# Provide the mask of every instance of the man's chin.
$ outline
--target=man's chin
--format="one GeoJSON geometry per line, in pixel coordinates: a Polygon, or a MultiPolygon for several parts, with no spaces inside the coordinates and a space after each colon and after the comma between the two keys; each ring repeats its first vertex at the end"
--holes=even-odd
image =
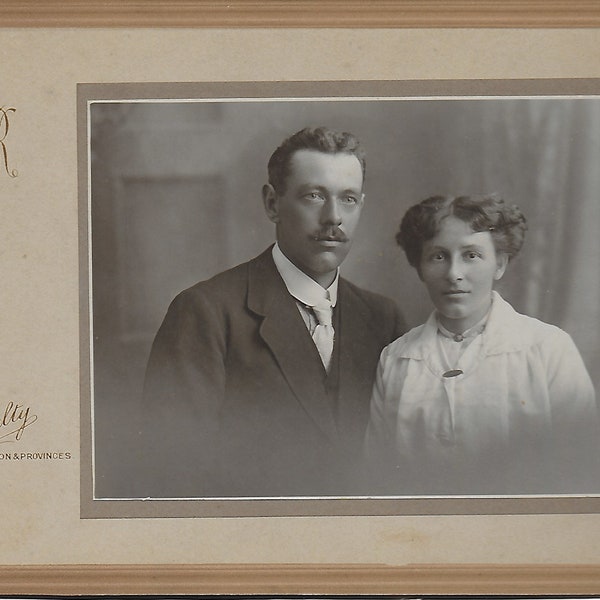
{"type": "Polygon", "coordinates": [[[302,269],[307,275],[321,284],[328,279],[332,281],[335,276],[336,272],[342,261],[337,257],[321,257],[317,260],[313,260],[310,264],[305,265],[306,268],[302,269]]]}
{"type": "Polygon", "coordinates": [[[338,252],[332,251],[326,251],[317,256],[313,264],[315,272],[318,272],[323,274],[328,272],[335,271],[342,263],[346,255],[340,256],[338,252]]]}

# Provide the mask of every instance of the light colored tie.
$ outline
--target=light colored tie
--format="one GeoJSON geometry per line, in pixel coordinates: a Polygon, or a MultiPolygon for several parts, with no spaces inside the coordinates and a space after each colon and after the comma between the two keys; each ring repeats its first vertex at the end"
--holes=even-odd
{"type": "Polygon", "coordinates": [[[324,299],[320,304],[311,307],[313,310],[318,321],[318,324],[313,333],[312,338],[317,348],[326,371],[329,371],[334,343],[334,329],[332,323],[332,306],[330,300],[324,299]]]}

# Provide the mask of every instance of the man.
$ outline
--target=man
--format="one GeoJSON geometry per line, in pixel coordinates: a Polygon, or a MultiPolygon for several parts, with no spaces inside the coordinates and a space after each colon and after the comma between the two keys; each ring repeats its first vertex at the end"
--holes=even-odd
{"type": "Polygon", "coordinates": [[[307,128],[286,139],[271,157],[268,167],[269,183],[262,188],[265,213],[275,225],[277,243],[252,260],[190,287],[175,298],[155,339],[148,364],[144,391],[149,463],[153,470],[144,495],[180,497],[301,496],[343,495],[358,490],[356,467],[369,414],[369,401],[377,362],[382,348],[404,332],[404,322],[392,301],[354,286],[339,276],[339,267],[349,251],[364,201],[365,157],[354,136],[322,128],[307,128]]]}

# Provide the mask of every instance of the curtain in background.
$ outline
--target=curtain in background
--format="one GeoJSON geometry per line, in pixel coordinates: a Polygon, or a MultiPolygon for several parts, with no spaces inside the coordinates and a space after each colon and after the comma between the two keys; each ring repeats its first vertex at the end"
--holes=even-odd
{"type": "Polygon", "coordinates": [[[558,294],[562,293],[562,301],[556,309],[563,325],[573,336],[580,349],[588,361],[588,366],[596,386],[597,398],[600,394],[600,135],[600,113],[597,102],[579,101],[572,112],[571,121],[573,128],[581,132],[578,143],[571,146],[570,156],[564,157],[568,162],[568,171],[565,176],[564,217],[562,225],[563,236],[561,245],[554,245],[555,256],[563,260],[564,281],[558,278],[553,282],[558,294]],[[570,202],[574,196],[579,202],[570,202]]]}
{"type": "Polygon", "coordinates": [[[488,104],[482,114],[484,167],[483,188],[493,190],[501,183],[503,189],[509,190],[507,200],[516,202],[524,209],[529,226],[523,251],[524,261],[517,258],[509,268],[517,271],[508,291],[511,300],[520,311],[560,326],[571,334],[583,355],[598,392],[600,388],[600,234],[600,108],[597,100],[574,99],[570,100],[526,101],[488,104]],[[502,162],[498,160],[498,146],[504,147],[502,162]],[[484,160],[487,155],[494,160],[484,160]]]}

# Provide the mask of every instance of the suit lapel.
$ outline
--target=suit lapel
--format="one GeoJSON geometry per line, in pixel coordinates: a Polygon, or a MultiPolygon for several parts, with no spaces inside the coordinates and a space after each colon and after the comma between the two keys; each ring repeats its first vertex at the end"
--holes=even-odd
{"type": "Polygon", "coordinates": [[[289,294],[273,262],[270,248],[249,264],[248,308],[264,318],[259,331],[264,341],[271,350],[292,391],[306,412],[320,429],[332,440],[338,436],[336,426],[324,385],[324,374],[317,351],[293,299],[289,294]]]}
{"type": "Polygon", "coordinates": [[[341,278],[339,292],[340,314],[339,357],[340,371],[338,417],[341,429],[355,435],[362,436],[364,432],[359,430],[366,424],[375,372],[380,351],[380,341],[374,330],[374,326],[367,306],[341,278]]]}

